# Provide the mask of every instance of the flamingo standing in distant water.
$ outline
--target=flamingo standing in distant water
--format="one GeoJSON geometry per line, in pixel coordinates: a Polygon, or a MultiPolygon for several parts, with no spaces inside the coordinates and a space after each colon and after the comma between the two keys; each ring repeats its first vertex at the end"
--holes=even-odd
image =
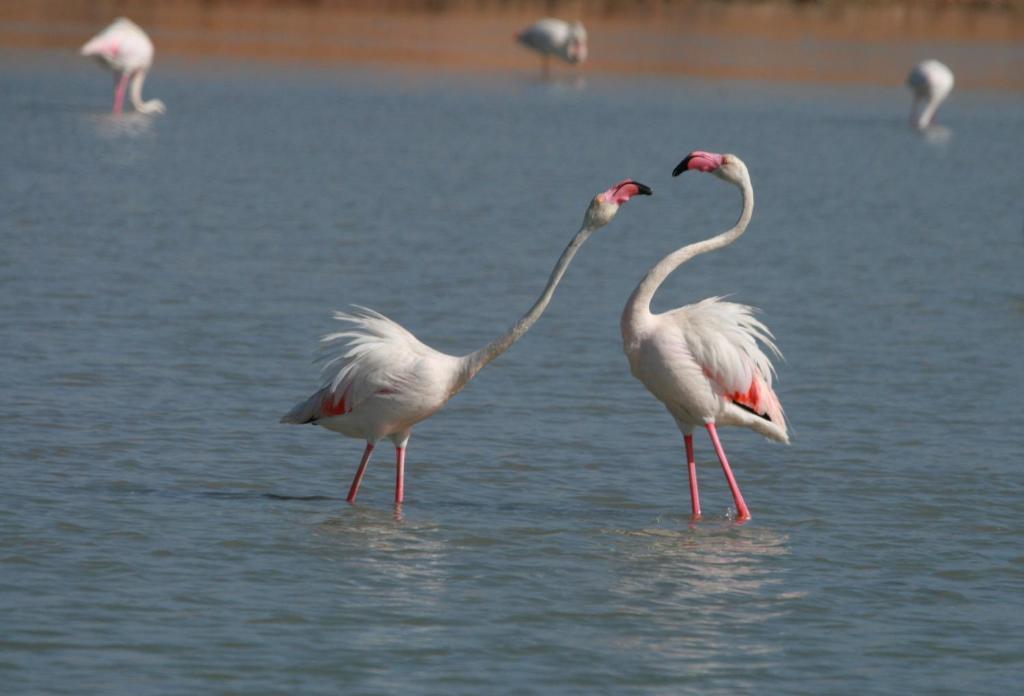
{"type": "Polygon", "coordinates": [[[147,35],[138,25],[126,18],[120,17],[84,45],[80,51],[81,55],[95,57],[100,64],[114,72],[115,76],[115,87],[113,113],[118,114],[122,113],[125,93],[130,81],[131,85],[130,99],[136,111],[143,114],[164,113],[166,108],[162,101],[155,99],[147,101],[142,100],[142,87],[153,60],[154,50],[153,44],[147,35]]]}
{"type": "Polygon", "coordinates": [[[573,65],[585,62],[588,55],[586,30],[581,22],[577,21],[571,23],[558,19],[544,18],[525,28],[516,35],[517,41],[541,54],[542,58],[542,73],[545,78],[549,75],[549,57],[554,55],[573,65]]]}
{"type": "Polygon", "coordinates": [[[691,169],[711,173],[741,189],[744,207],[736,226],[718,236],[682,247],[651,268],[629,298],[621,319],[622,342],[633,374],[665,405],[684,435],[689,475],[693,519],[701,517],[692,436],[693,427],[704,426],[708,431],[732,493],[740,522],[751,518],[718,437],[716,425],[746,426],[765,436],[784,443],[789,441],[782,407],[771,386],[774,367],[757,342],[763,342],[775,355],[780,355],[766,326],[754,317],[754,308],[714,297],[657,315],[650,311],[651,298],[665,279],[678,267],[695,256],[727,246],[744,233],[753,211],[753,192],[746,166],[736,155],[694,151],[673,170],[673,177],[691,169]]]}
{"type": "Polygon", "coordinates": [[[372,310],[360,308],[353,314],[337,312],[335,318],[351,325],[345,330],[322,338],[322,350],[324,386],[308,399],[296,405],[281,421],[287,423],[312,423],[354,438],[365,439],[367,444],[347,497],[348,503],[354,501],[375,443],[384,438],[390,439],[396,447],[397,464],[395,502],[402,503],[404,496],[404,468],[405,450],[413,426],[438,411],[486,365],[510,348],[541,316],[574,255],[591,234],[611,221],[621,205],[636,195],[651,195],[651,188],[631,180],[626,180],[595,196],[589,205],[580,229],[559,258],[539,299],[513,327],[483,348],[465,356],[458,357],[442,353],[427,346],[400,325],[372,310]]]}
{"type": "Polygon", "coordinates": [[[914,97],[911,109],[910,118],[912,125],[919,130],[923,131],[929,128],[939,107],[952,90],[954,83],[954,77],[952,71],[944,64],[936,60],[930,59],[921,62],[912,70],[907,79],[907,85],[913,93],[914,97]],[[922,109],[921,101],[925,101],[922,109]]]}

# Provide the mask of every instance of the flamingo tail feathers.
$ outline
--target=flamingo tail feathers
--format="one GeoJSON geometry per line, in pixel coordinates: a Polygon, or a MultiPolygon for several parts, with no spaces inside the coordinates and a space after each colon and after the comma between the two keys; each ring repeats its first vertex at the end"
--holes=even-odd
{"type": "Polygon", "coordinates": [[[297,404],[287,413],[281,417],[280,422],[291,424],[303,424],[312,423],[320,418],[320,407],[323,401],[326,391],[322,389],[306,400],[297,404]]]}
{"type": "Polygon", "coordinates": [[[306,400],[298,404],[280,419],[281,423],[298,424],[314,423],[319,419],[348,414],[351,410],[344,393],[339,397],[328,386],[319,390],[306,400]]]}
{"type": "Polygon", "coordinates": [[[749,389],[744,393],[736,392],[725,395],[736,407],[758,418],[754,421],[748,424],[762,434],[771,439],[789,444],[789,439],[785,414],[780,401],[765,378],[759,373],[755,372],[749,389]]]}

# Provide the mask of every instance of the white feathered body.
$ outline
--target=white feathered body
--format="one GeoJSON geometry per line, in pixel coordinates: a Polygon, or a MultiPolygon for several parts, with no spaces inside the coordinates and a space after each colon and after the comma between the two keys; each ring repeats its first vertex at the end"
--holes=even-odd
{"type": "Polygon", "coordinates": [[[754,317],[754,308],[713,297],[661,314],[645,314],[624,318],[623,332],[624,348],[632,373],[668,410],[685,434],[709,422],[724,425],[746,426],[773,440],[789,442],[782,406],[772,389],[773,365],[758,343],[764,344],[772,353],[779,353],[766,326],[754,317]]]}
{"type": "Polygon", "coordinates": [[[560,19],[546,18],[538,21],[521,31],[516,37],[519,42],[543,55],[554,55],[571,64],[582,63],[587,59],[587,31],[580,22],[569,23],[560,19]]]}
{"type": "Polygon", "coordinates": [[[907,81],[908,87],[919,97],[928,99],[933,98],[944,99],[954,87],[954,77],[952,72],[945,64],[933,59],[928,59],[916,65],[909,75],[907,81]]]}
{"type": "Polygon", "coordinates": [[[442,353],[427,346],[398,324],[371,310],[360,308],[355,314],[335,313],[335,319],[350,324],[350,329],[323,336],[319,359],[323,362],[323,386],[307,400],[296,405],[281,421],[288,423],[312,423],[348,436],[373,442],[387,438],[402,446],[408,438],[413,426],[437,412],[466,383],[462,380],[464,359],[442,353]]]}
{"type": "Polygon", "coordinates": [[[122,17],[117,19],[83,46],[80,51],[82,55],[94,57],[105,67],[119,73],[130,72],[141,69],[149,69],[152,64],[154,53],[153,43],[145,32],[131,20],[122,17]]]}

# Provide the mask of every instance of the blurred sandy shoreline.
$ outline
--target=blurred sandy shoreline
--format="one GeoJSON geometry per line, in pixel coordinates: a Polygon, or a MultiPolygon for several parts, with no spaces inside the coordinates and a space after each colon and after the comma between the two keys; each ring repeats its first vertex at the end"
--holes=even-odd
{"type": "Polygon", "coordinates": [[[828,2],[678,0],[674,2],[609,0],[542,1],[538,0],[396,0],[382,2],[321,0],[0,0],[0,47],[72,51],[117,15],[129,16],[151,33],[159,55],[393,67],[404,70],[442,72],[536,71],[538,60],[511,40],[515,31],[537,18],[548,15],[582,19],[588,27],[592,55],[583,74],[646,75],[832,83],[899,84],[914,61],[935,56],[955,67],[958,88],[1024,92],[1024,0],[932,2],[928,0],[828,2]]]}

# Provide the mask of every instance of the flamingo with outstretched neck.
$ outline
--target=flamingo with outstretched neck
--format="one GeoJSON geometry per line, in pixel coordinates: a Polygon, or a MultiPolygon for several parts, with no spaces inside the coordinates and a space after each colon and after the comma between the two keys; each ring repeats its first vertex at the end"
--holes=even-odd
{"type": "Polygon", "coordinates": [[[651,313],[650,303],[659,286],[677,268],[695,256],[728,246],[744,233],[753,213],[753,191],[746,165],[736,155],[694,151],[673,170],[673,176],[692,170],[712,173],[742,190],[743,208],[736,226],[714,237],[682,247],[668,255],[648,271],[630,297],[620,318],[623,346],[633,375],[665,406],[683,434],[687,458],[693,519],[701,518],[692,433],[695,427],[704,426],[709,434],[733,496],[739,522],[751,517],[717,434],[717,425],[745,426],[773,440],[789,443],[783,408],[772,387],[773,365],[758,343],[781,357],[766,326],[754,317],[755,308],[714,297],[660,314],[651,313]]]}
{"type": "Polygon", "coordinates": [[[166,109],[164,103],[157,99],[142,101],[142,88],[153,61],[154,47],[149,37],[137,24],[121,16],[84,45],[80,50],[81,55],[93,57],[103,66],[113,71],[115,78],[113,113],[122,114],[125,94],[130,84],[130,100],[136,111],[143,114],[163,114],[166,109]]]}
{"type": "Polygon", "coordinates": [[[514,326],[483,348],[464,356],[448,355],[425,345],[403,327],[373,310],[358,308],[352,313],[336,313],[335,318],[349,325],[345,330],[325,336],[320,343],[324,382],[321,388],[282,417],[284,423],[312,423],[353,438],[364,439],[366,443],[362,458],[348,493],[347,502],[354,502],[369,459],[376,443],[385,437],[394,443],[397,457],[395,503],[403,503],[405,451],[413,426],[437,412],[485,366],[506,351],[528,331],[546,309],[557,286],[577,251],[590,235],[611,221],[624,203],[636,195],[651,195],[651,188],[631,180],[625,180],[595,196],[586,210],[582,225],[559,258],[540,297],[514,326]]]}
{"type": "Polygon", "coordinates": [[[911,89],[913,96],[910,117],[911,124],[920,131],[925,131],[932,125],[939,107],[952,91],[954,84],[954,76],[949,67],[937,60],[929,59],[917,64],[907,78],[907,86],[911,89]]]}
{"type": "Polygon", "coordinates": [[[542,76],[546,78],[549,74],[550,66],[550,57],[554,56],[571,65],[576,65],[585,62],[588,56],[587,33],[582,23],[578,21],[570,23],[560,19],[544,18],[525,28],[516,34],[516,41],[540,54],[542,61],[542,76]]]}

